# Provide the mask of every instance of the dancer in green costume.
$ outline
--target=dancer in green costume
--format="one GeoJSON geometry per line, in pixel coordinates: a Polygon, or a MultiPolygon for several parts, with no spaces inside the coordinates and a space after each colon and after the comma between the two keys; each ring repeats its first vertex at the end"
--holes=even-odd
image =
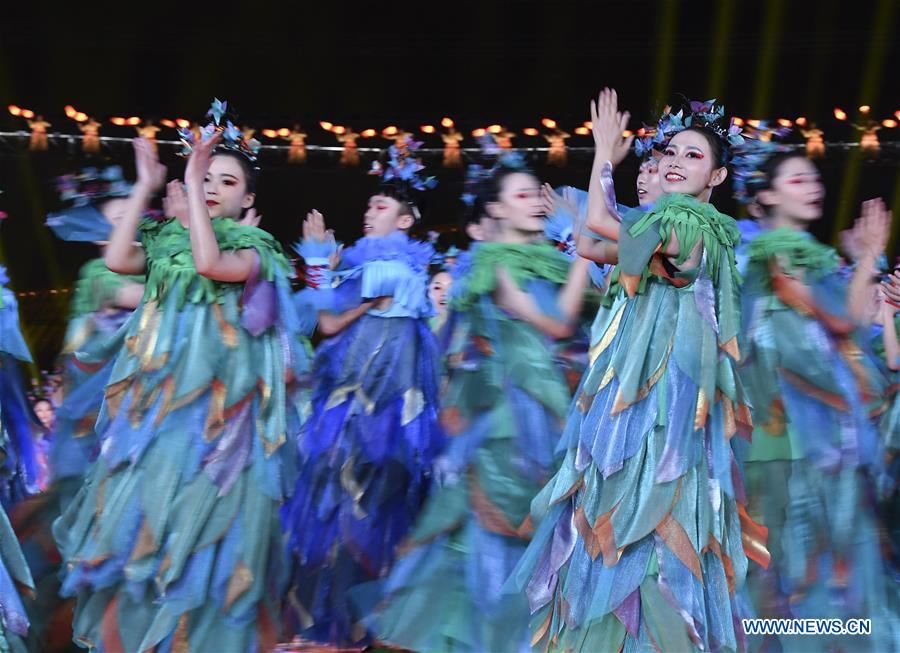
{"type": "Polygon", "coordinates": [[[215,122],[198,143],[183,135],[191,151],[185,174],[188,197],[188,220],[146,221],[140,224],[141,249],[131,243],[150,196],[164,183],[165,171],[147,140],[135,140],[138,177],[126,216],[113,232],[105,259],[111,270],[127,274],[148,273],[143,303],[125,325],[125,347],[117,357],[96,429],[104,446],[81,491],[53,528],[68,570],[61,592],[78,597],[73,627],[76,640],[101,651],[183,650],[237,652],[269,650],[277,640],[280,589],[284,579],[278,509],[293,479],[297,408],[287,397],[285,379],[294,355],[302,355],[288,277],[290,264],[270,234],[235,221],[254,203],[255,155],[232,125],[218,127],[223,105],[213,104],[215,122]]]}
{"type": "Polygon", "coordinates": [[[728,144],[739,139],[736,129],[723,124],[724,110],[711,103],[693,103],[689,111],[669,115],[667,139],[659,165],[663,194],[649,210],[635,209],[616,222],[600,189],[599,178],[629,118],[618,111],[615,91],[604,90],[591,109],[596,151],[590,186],[588,227],[608,241],[579,238],[579,252],[599,261],[619,260],[596,329],[603,334],[591,350],[591,365],[570,408],[563,443],[567,451],[561,468],[531,504],[538,530],[509,584],[527,592],[533,615],[531,644],[538,650],[583,651],[734,651],[740,647],[738,592],[748,566],[746,549],[765,564],[764,530],[748,522],[738,501],[741,490],[729,440],[739,432],[749,433],[750,411],[737,376],[739,314],[734,249],[739,237],[735,222],[708,204],[713,189],[725,180],[728,144]]]}
{"type": "Polygon", "coordinates": [[[742,290],[744,360],[740,369],[755,411],[752,443],[740,453],[747,480],[749,512],[769,528],[770,569],[753,571],[748,586],[761,617],[790,618],[872,618],[874,631],[868,636],[779,637],[785,650],[819,650],[843,648],[876,651],[894,649],[898,643],[898,617],[890,599],[897,590],[886,577],[870,495],[875,469],[881,465],[881,445],[867,407],[886,392],[886,379],[857,345],[869,328],[859,328],[867,318],[876,262],[886,243],[889,219],[880,201],[866,203],[855,229],[860,255],[849,281],[844,277],[836,250],[815,240],[807,228],[821,216],[825,190],[816,167],[800,152],[790,152],[773,140],[771,131],[761,127],[741,148],[735,161],[736,195],[760,214],[756,222],[742,221],[742,259],[746,260],[742,290]]]}

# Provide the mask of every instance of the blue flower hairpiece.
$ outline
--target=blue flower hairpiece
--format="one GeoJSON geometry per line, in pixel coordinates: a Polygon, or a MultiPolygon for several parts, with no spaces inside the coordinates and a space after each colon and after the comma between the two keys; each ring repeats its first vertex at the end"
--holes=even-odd
{"type": "Polygon", "coordinates": [[[518,171],[527,171],[528,167],[523,156],[517,152],[505,150],[498,145],[492,134],[486,133],[477,138],[480,147],[482,156],[487,159],[495,157],[494,164],[490,167],[479,164],[470,164],[467,169],[466,177],[464,181],[465,192],[459,197],[463,203],[470,207],[474,206],[477,196],[476,190],[480,184],[493,177],[497,170],[502,167],[518,171]]]}
{"type": "MultiPolygon", "coordinates": [[[[248,140],[244,138],[242,131],[230,120],[226,120],[223,126],[222,119],[228,114],[228,106],[227,101],[221,101],[215,97],[206,116],[211,117],[212,121],[200,129],[200,141],[206,141],[218,132],[222,134],[222,139],[217,148],[238,152],[252,163],[256,162],[261,145],[259,141],[253,138],[248,140]]],[[[196,141],[195,133],[187,128],[182,127],[177,131],[184,147],[179,155],[187,157],[191,152],[196,141]]]]}
{"type": "Polygon", "coordinates": [[[114,165],[101,169],[93,167],[86,167],[78,173],[63,175],[56,179],[56,189],[61,200],[73,207],[88,206],[104,200],[120,197],[126,197],[131,193],[132,185],[125,180],[121,166],[114,165]]]}
{"type": "Polygon", "coordinates": [[[734,196],[738,201],[745,205],[753,203],[757,188],[767,182],[766,175],[760,169],[772,155],[787,151],[788,147],[773,140],[775,138],[782,138],[790,133],[790,128],[778,127],[770,127],[766,121],[761,121],[757,127],[750,126],[744,133],[744,137],[741,144],[735,148],[732,160],[732,173],[734,196]]]}
{"type": "Polygon", "coordinates": [[[380,177],[382,185],[392,186],[409,205],[416,221],[421,220],[421,214],[414,197],[415,193],[422,192],[434,188],[437,184],[437,179],[433,176],[423,177],[420,173],[426,168],[420,158],[413,155],[422,147],[423,143],[406,136],[399,142],[388,149],[388,160],[385,164],[374,160],[368,174],[380,177]]]}
{"type": "Polygon", "coordinates": [[[409,137],[405,137],[402,147],[393,144],[388,150],[389,158],[386,165],[374,160],[368,174],[380,176],[383,183],[398,181],[412,189],[422,191],[433,188],[438,184],[434,176],[422,177],[419,173],[426,168],[419,158],[412,156],[424,144],[409,137]]]}

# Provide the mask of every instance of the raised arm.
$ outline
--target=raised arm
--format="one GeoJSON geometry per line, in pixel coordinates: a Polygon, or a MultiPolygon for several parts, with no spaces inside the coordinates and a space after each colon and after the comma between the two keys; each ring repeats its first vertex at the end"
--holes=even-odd
{"type": "MultiPolygon", "coordinates": [[[[496,272],[497,276],[497,286],[494,294],[494,298],[497,305],[518,319],[529,323],[549,337],[555,339],[561,339],[569,337],[574,333],[576,314],[563,320],[557,319],[544,314],[530,295],[518,287],[505,268],[499,267],[496,272]]],[[[586,284],[586,266],[577,270],[573,273],[585,277],[584,283],[586,284]]],[[[580,294],[584,295],[583,286],[580,294]]],[[[572,272],[569,279],[573,279],[572,272]]]]}
{"type": "MultiPolygon", "coordinates": [[[[897,309],[895,306],[887,301],[883,301],[881,309],[882,313],[883,329],[882,337],[885,350],[885,356],[888,367],[893,371],[900,371],[900,342],[898,338],[895,320],[897,309]]],[[[900,286],[896,289],[900,293],[900,286]]]]}
{"type": "Polygon", "coordinates": [[[787,274],[774,259],[770,264],[770,271],[773,290],[778,298],[786,305],[791,307],[803,314],[810,314],[814,316],[830,331],[838,335],[846,335],[852,332],[856,326],[853,321],[833,315],[824,310],[815,302],[811,289],[802,280],[787,274]]]}
{"type": "MultiPolygon", "coordinates": [[[[317,210],[312,210],[307,215],[303,224],[303,241],[311,241],[331,246],[325,248],[330,252],[327,273],[337,267],[340,261],[342,246],[338,247],[335,240],[333,231],[327,228],[322,214],[317,210]]],[[[334,336],[347,328],[364,315],[372,308],[381,302],[377,299],[373,299],[362,303],[358,306],[339,313],[326,310],[318,310],[318,330],[326,337],[334,336]]],[[[329,276],[316,283],[317,292],[331,292],[329,281],[329,276]]]]}
{"type": "Polygon", "coordinates": [[[219,248],[207,207],[204,183],[210,165],[212,152],[221,135],[215,134],[210,138],[196,143],[189,157],[185,172],[185,181],[187,189],[190,238],[191,246],[195,267],[198,274],[214,280],[226,282],[244,282],[250,277],[256,263],[256,253],[248,249],[231,252],[222,252],[219,248]]]}
{"type": "Polygon", "coordinates": [[[109,241],[104,252],[104,261],[109,269],[120,274],[139,274],[145,272],[146,262],[144,252],[134,241],[140,219],[145,212],[153,196],[165,183],[166,167],[159,162],[157,155],[148,141],[143,138],[135,138],[133,142],[137,174],[137,180],[128,199],[122,218],[113,228],[109,241]]]}
{"type": "Polygon", "coordinates": [[[862,214],[854,228],[858,250],[858,258],[848,286],[848,312],[853,320],[859,324],[865,323],[869,317],[868,299],[871,295],[871,288],[878,274],[877,261],[886,246],[890,231],[891,215],[880,197],[863,203],[862,214]]]}
{"type": "Polygon", "coordinates": [[[589,186],[587,226],[591,230],[609,240],[618,241],[620,224],[610,212],[606,204],[600,180],[603,167],[607,161],[611,162],[624,150],[626,151],[634,137],[623,139],[622,135],[629,118],[629,114],[618,112],[616,91],[606,88],[600,93],[597,101],[591,101],[591,122],[595,145],[595,153],[589,186]]]}

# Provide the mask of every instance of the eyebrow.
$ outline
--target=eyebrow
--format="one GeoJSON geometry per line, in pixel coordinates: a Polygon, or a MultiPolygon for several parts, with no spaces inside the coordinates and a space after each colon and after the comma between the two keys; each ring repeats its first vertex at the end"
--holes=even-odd
{"type": "Polygon", "coordinates": [[[238,179],[238,177],[229,173],[221,173],[220,176],[225,177],[230,177],[234,179],[238,179]]]}

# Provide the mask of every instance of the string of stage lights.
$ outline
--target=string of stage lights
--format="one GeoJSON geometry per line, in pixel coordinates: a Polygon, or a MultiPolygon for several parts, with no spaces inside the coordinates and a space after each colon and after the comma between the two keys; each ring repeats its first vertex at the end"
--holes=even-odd
{"type": "MultiPolygon", "coordinates": [[[[341,152],[341,165],[359,165],[359,153],[378,153],[384,148],[377,146],[360,146],[358,141],[378,137],[399,143],[414,134],[392,124],[380,130],[369,128],[356,133],[352,128],[321,120],[318,127],[334,136],[338,145],[308,144],[309,135],[296,123],[293,128],[257,129],[246,125],[241,128],[247,141],[257,134],[272,140],[284,140],[287,144],[265,143],[259,145],[261,150],[286,151],[288,163],[305,163],[307,151],[341,152]]],[[[119,136],[100,136],[102,123],[71,105],[64,106],[65,115],[77,124],[81,134],[47,130],[52,125],[33,110],[10,104],[8,108],[10,115],[26,120],[30,131],[0,132],[0,138],[27,139],[32,151],[46,150],[50,142],[63,141],[71,144],[80,141],[83,152],[90,154],[99,152],[101,144],[128,143],[130,138],[119,136]]],[[[825,132],[804,116],[791,120],[780,118],[775,122],[784,127],[795,127],[804,138],[806,151],[811,158],[823,156],[827,148],[851,149],[857,148],[869,156],[878,156],[882,146],[877,132],[883,129],[894,129],[900,124],[900,110],[895,111],[893,117],[876,120],[871,115],[871,106],[858,106],[858,119],[849,122],[848,113],[837,106],[833,111],[834,118],[841,123],[848,123],[861,134],[858,141],[825,141],[825,132]]],[[[542,129],[527,127],[516,134],[500,123],[471,129],[471,137],[476,138],[491,133],[501,148],[526,153],[546,153],[550,165],[566,165],[566,152],[591,152],[591,146],[571,146],[565,142],[573,136],[562,129],[554,119],[544,117],[540,122],[542,129]],[[514,145],[513,139],[521,136],[546,139],[548,146],[514,145]]],[[[458,130],[452,118],[444,117],[437,126],[430,124],[421,124],[417,130],[424,135],[440,135],[444,147],[423,147],[418,151],[427,155],[443,153],[445,167],[457,167],[463,164],[459,153],[479,152],[478,146],[462,146],[466,136],[458,130]]],[[[159,120],[160,126],[138,116],[109,118],[109,123],[117,127],[131,127],[140,135],[157,144],[180,147],[180,140],[157,139],[157,135],[163,128],[200,130],[198,124],[183,118],[159,120]]],[[[590,136],[591,122],[585,122],[571,130],[578,136],[590,136]]],[[[734,118],[737,125],[759,126],[760,120],[734,118]]],[[[646,127],[634,131],[626,130],[623,135],[644,135],[646,127]]],[[[885,146],[896,150],[898,143],[890,141],[885,146]]],[[[803,143],[792,147],[803,148],[803,143]]]]}

